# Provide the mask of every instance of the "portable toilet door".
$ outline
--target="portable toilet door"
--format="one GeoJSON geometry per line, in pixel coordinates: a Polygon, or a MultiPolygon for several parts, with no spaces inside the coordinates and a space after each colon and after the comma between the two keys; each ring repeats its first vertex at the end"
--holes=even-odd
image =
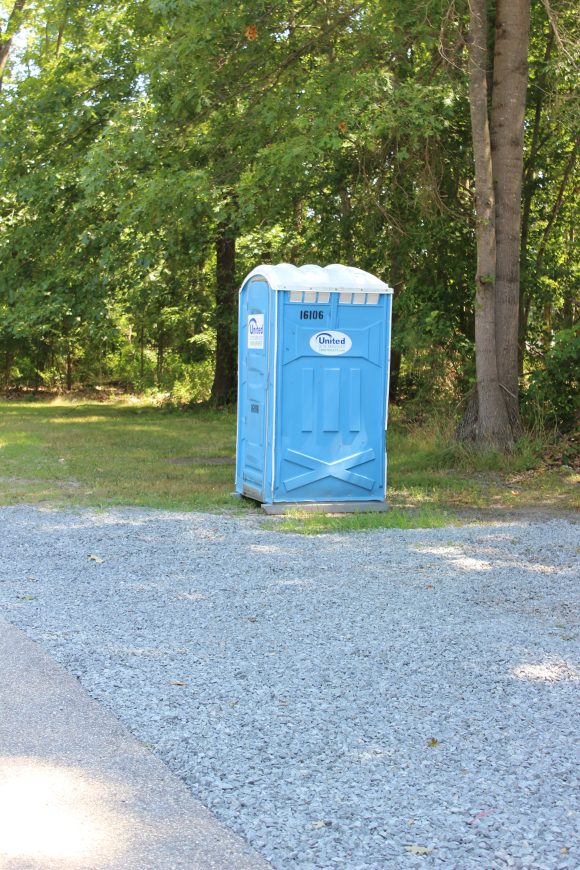
{"type": "Polygon", "coordinates": [[[295,267],[288,264],[256,267],[245,279],[240,292],[238,417],[236,490],[267,505],[277,503],[384,502],[386,490],[386,460],[385,437],[389,367],[392,290],[383,281],[361,270],[341,265],[295,267]]]}
{"type": "Polygon", "coordinates": [[[273,365],[275,357],[274,339],[275,335],[275,298],[266,279],[258,275],[254,275],[243,283],[240,293],[238,339],[238,411],[236,485],[237,491],[262,502],[266,502],[266,493],[271,490],[270,482],[271,468],[268,457],[271,450],[273,413],[272,404],[273,365]]]}

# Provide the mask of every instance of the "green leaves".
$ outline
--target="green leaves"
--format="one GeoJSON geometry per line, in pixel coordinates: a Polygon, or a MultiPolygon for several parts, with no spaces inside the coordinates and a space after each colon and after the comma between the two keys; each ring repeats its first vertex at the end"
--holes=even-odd
{"type": "MultiPolygon", "coordinates": [[[[29,383],[43,373],[57,387],[69,364],[84,383],[109,378],[137,389],[210,379],[218,312],[214,246],[219,224],[226,221],[236,234],[238,279],[259,261],[351,262],[378,274],[396,287],[394,346],[403,356],[397,379],[405,399],[421,408],[436,395],[454,399],[470,383],[473,334],[474,212],[465,55],[466,8],[429,0],[421,17],[407,2],[322,3],[209,0],[132,0],[72,4],[49,0],[29,6],[26,35],[13,50],[0,100],[0,354],[10,361],[6,378],[29,383]]],[[[527,137],[528,160],[524,199],[528,217],[523,260],[527,320],[526,365],[540,370],[554,332],[570,325],[577,281],[573,200],[575,168],[568,169],[575,145],[574,59],[572,53],[575,10],[569,0],[558,0],[556,11],[565,41],[547,50],[550,28],[541,4],[533,9],[527,137]]]]}

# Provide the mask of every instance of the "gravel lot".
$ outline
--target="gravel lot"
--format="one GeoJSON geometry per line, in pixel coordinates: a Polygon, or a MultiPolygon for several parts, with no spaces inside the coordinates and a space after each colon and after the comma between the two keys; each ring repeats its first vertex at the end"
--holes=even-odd
{"type": "Polygon", "coordinates": [[[60,512],[17,507],[0,509],[0,604],[4,616],[34,637],[187,782],[194,794],[279,868],[461,868],[576,868],[580,866],[578,598],[579,526],[562,519],[431,530],[383,531],[311,538],[265,531],[255,519],[134,510],[60,512]]]}

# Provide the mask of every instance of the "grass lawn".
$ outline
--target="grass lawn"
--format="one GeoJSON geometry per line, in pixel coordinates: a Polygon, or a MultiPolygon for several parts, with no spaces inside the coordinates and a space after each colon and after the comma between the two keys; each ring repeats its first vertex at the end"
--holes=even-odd
{"type": "Polygon", "coordinates": [[[235,445],[235,414],[221,411],[170,412],[139,402],[56,402],[0,402],[0,504],[47,501],[56,505],[132,505],[176,509],[213,509],[233,504],[229,494],[233,490],[235,445]]]}
{"type": "MultiPolygon", "coordinates": [[[[235,413],[202,409],[190,411],[167,411],[138,400],[110,402],[6,400],[0,403],[0,504],[47,503],[57,506],[78,505],[91,506],[130,505],[187,510],[252,509],[251,505],[234,501],[230,495],[234,485],[235,413]]],[[[505,458],[492,453],[478,457],[458,446],[446,447],[446,440],[426,430],[407,431],[396,420],[389,433],[389,500],[395,509],[386,514],[328,517],[295,515],[274,523],[278,529],[313,532],[345,529],[444,525],[459,511],[528,507],[572,510],[578,507],[578,475],[567,469],[546,469],[539,466],[534,446],[526,443],[512,456],[505,458]]]]}

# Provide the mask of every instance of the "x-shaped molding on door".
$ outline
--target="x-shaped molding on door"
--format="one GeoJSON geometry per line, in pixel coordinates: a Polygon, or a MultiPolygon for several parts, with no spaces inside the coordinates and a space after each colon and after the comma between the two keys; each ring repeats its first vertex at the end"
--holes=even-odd
{"type": "Polygon", "coordinates": [[[284,455],[284,459],[308,469],[308,471],[290,478],[284,482],[285,489],[290,491],[328,477],[332,477],[355,485],[369,491],[373,488],[375,481],[370,477],[355,473],[350,469],[375,459],[375,451],[370,449],[330,462],[325,461],[292,449],[287,449],[284,455]]]}

